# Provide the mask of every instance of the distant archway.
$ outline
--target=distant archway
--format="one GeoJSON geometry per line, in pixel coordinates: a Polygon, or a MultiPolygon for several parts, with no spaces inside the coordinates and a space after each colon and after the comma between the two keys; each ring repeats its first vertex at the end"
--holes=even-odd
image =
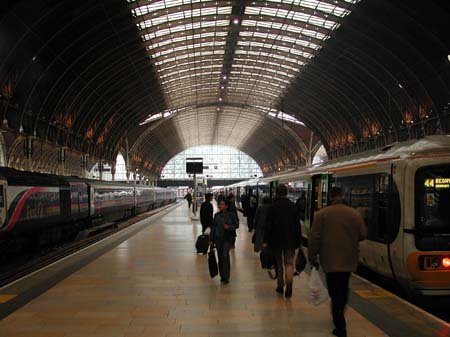
{"type": "Polygon", "coordinates": [[[203,158],[204,171],[202,177],[214,179],[247,179],[259,177],[263,175],[260,167],[255,160],[243,152],[235,148],[219,145],[204,145],[190,148],[178,154],[169,161],[162,170],[161,179],[189,179],[190,177],[186,172],[186,158],[194,157],[197,158],[203,158]]]}
{"type": "Polygon", "coordinates": [[[318,164],[324,162],[328,160],[328,156],[325,148],[322,144],[322,146],[320,146],[316,153],[315,153],[312,164],[318,164]]]}
{"type": "MultiPolygon", "coordinates": [[[[127,174],[125,160],[122,154],[121,155],[120,151],[116,158],[115,169],[115,181],[126,181],[127,179],[126,172],[127,174]]],[[[108,181],[112,181],[112,177],[111,166],[105,163],[103,166],[102,176],[102,180],[108,181]]],[[[99,179],[100,175],[98,162],[97,164],[93,166],[89,174],[89,177],[95,179],[99,179]]]]}

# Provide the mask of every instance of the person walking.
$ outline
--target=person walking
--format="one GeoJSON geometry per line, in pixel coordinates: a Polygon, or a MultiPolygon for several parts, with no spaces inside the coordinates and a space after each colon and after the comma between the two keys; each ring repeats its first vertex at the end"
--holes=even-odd
{"type": "Polygon", "coordinates": [[[186,195],[184,197],[185,201],[186,199],[188,203],[188,208],[190,209],[192,202],[193,199],[191,194],[189,190],[186,195]]]}
{"type": "Polygon", "coordinates": [[[250,202],[249,197],[245,192],[241,195],[240,201],[241,199],[241,206],[242,212],[244,217],[247,217],[247,213],[249,206],[250,202]]]}
{"type": "Polygon", "coordinates": [[[200,220],[202,227],[202,233],[204,233],[207,228],[212,226],[213,222],[213,207],[211,203],[212,199],[212,194],[210,193],[206,193],[205,196],[205,201],[201,204],[200,211],[200,220]]]}
{"type": "Polygon", "coordinates": [[[265,230],[268,225],[267,224],[269,220],[269,214],[271,206],[271,198],[265,195],[262,199],[262,205],[258,206],[255,214],[254,223],[255,232],[254,233],[254,251],[259,252],[262,248],[263,243],[264,239],[264,234],[265,230]]]}
{"type": "Polygon", "coordinates": [[[221,282],[226,284],[229,283],[230,273],[230,256],[229,251],[230,251],[233,234],[237,227],[237,221],[235,215],[228,211],[228,202],[225,200],[220,200],[218,207],[220,211],[215,214],[211,234],[211,240],[215,245],[217,249],[219,265],[219,271],[221,278],[221,282]]]}
{"type": "Polygon", "coordinates": [[[247,221],[248,231],[251,232],[254,230],[254,219],[257,207],[257,199],[255,195],[251,194],[250,193],[248,201],[249,199],[248,207],[246,212],[247,216],[247,221]]]}
{"type": "Polygon", "coordinates": [[[302,190],[301,195],[298,199],[297,198],[296,205],[299,215],[299,217],[301,221],[305,221],[306,209],[307,202],[306,197],[306,192],[302,190]]]}
{"type": "Polygon", "coordinates": [[[309,242],[308,253],[310,264],[319,268],[318,255],[320,259],[320,265],[325,273],[328,290],[329,295],[331,299],[332,315],[335,328],[332,333],[336,336],[343,337],[347,337],[344,311],[348,300],[349,284],[349,279],[352,272],[356,271],[358,262],[359,242],[365,239],[367,234],[367,228],[361,215],[358,211],[346,205],[342,191],[339,187],[335,187],[330,190],[331,205],[315,213],[309,242]]]}
{"type": "MultiPolygon", "coordinates": [[[[234,195],[231,193],[230,193],[227,198],[228,204],[228,211],[234,214],[237,222],[237,225],[236,229],[240,228],[239,227],[239,218],[234,195]]],[[[231,248],[235,248],[235,245],[237,234],[235,229],[232,234],[231,247],[231,248]]]]}
{"type": "Polygon", "coordinates": [[[294,271],[294,266],[295,250],[300,247],[301,241],[301,228],[297,210],[295,204],[287,198],[287,187],[283,184],[278,184],[276,188],[276,196],[270,209],[269,214],[268,226],[264,234],[264,242],[263,246],[267,246],[272,249],[275,258],[277,270],[277,285],[276,292],[282,294],[284,291],[284,286],[286,284],[285,297],[289,299],[292,295],[292,291],[294,271]]]}

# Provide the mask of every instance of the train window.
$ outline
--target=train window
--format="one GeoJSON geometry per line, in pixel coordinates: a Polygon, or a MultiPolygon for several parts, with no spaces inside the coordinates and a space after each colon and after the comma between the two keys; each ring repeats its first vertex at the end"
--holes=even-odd
{"type": "Polygon", "coordinates": [[[450,233],[450,164],[443,166],[435,166],[423,168],[416,173],[416,228],[421,232],[444,233],[450,233]]]}
{"type": "Polygon", "coordinates": [[[376,174],[339,178],[336,179],[336,186],[341,187],[344,193],[346,202],[361,213],[368,227],[368,239],[374,241],[389,243],[393,242],[397,235],[400,225],[400,202],[398,190],[390,175],[382,173],[383,174],[376,174]]]}

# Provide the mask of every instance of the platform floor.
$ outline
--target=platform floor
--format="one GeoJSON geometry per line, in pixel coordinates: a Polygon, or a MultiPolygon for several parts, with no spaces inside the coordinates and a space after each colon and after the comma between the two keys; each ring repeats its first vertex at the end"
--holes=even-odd
{"type": "MultiPolygon", "coordinates": [[[[307,274],[295,279],[293,298],[286,300],[275,293],[275,283],[260,269],[258,255],[253,252],[249,234],[245,231],[245,227],[240,230],[236,249],[232,252],[232,267],[231,280],[228,285],[221,285],[218,278],[211,280],[208,273],[206,256],[196,256],[194,249],[195,238],[200,234],[200,226],[189,220],[186,204],[181,204],[168,214],[156,220],[146,228],[59,283],[0,322],[0,337],[102,337],[163,337],[195,336],[202,337],[275,336],[279,337],[302,336],[331,336],[332,326],[328,303],[316,307],[307,303],[307,274]]],[[[370,322],[352,308],[348,308],[347,315],[349,336],[385,336],[382,330],[370,322]]]]}

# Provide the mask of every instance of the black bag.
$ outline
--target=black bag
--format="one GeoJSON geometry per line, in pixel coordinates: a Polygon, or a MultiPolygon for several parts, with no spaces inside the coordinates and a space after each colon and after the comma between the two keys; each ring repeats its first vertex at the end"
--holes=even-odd
{"type": "Polygon", "coordinates": [[[298,251],[295,263],[295,269],[297,273],[301,273],[305,268],[307,263],[307,260],[303,251],[300,246],[298,251]]]}
{"type": "Polygon", "coordinates": [[[218,275],[218,266],[216,258],[215,249],[211,247],[209,252],[208,255],[208,265],[209,269],[210,277],[213,278],[218,275]]]}
{"type": "Polygon", "coordinates": [[[272,269],[274,268],[276,263],[275,260],[272,250],[267,246],[263,248],[260,253],[260,257],[261,267],[264,269],[272,269]]]}
{"type": "Polygon", "coordinates": [[[201,234],[197,239],[196,244],[195,246],[197,250],[197,254],[207,254],[209,245],[209,236],[207,235],[201,234]]]}

